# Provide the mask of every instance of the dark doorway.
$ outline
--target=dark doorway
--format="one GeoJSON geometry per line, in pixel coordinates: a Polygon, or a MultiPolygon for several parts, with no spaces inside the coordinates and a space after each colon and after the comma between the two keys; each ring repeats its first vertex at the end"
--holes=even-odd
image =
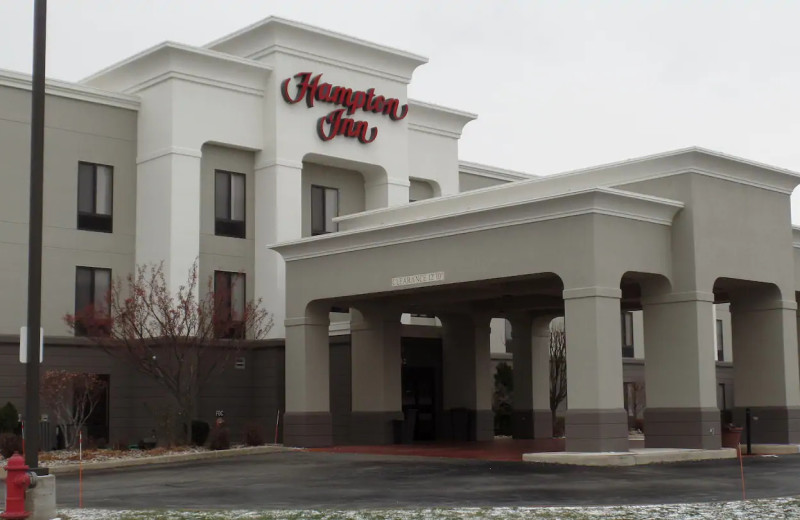
{"type": "Polygon", "coordinates": [[[436,433],[436,397],[437,393],[436,382],[436,369],[432,367],[404,367],[402,373],[402,393],[403,399],[402,404],[405,421],[415,421],[414,436],[413,441],[431,441],[435,439],[436,433]]]}

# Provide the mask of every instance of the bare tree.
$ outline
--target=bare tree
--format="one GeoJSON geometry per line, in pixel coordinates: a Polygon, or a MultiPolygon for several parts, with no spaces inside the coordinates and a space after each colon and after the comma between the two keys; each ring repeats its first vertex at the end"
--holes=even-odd
{"type": "Polygon", "coordinates": [[[263,338],[273,325],[272,316],[261,307],[261,299],[233,306],[232,295],[238,289],[221,287],[209,278],[206,295],[198,295],[199,278],[197,261],[195,261],[184,284],[173,293],[166,282],[162,264],[137,266],[135,273],[113,282],[106,301],[64,317],[67,325],[75,331],[85,333],[93,343],[109,354],[125,361],[142,373],[148,375],[171,394],[174,399],[187,441],[191,438],[191,422],[195,414],[197,397],[201,386],[223,369],[248,340],[263,338]]]}
{"type": "Polygon", "coordinates": [[[50,370],[45,372],[42,378],[40,388],[40,398],[44,407],[53,414],[56,423],[63,433],[66,448],[71,449],[76,445],[79,433],[104,395],[106,383],[96,375],[92,374],[75,373],[62,370],[50,370]]]}
{"type": "Polygon", "coordinates": [[[557,421],[556,413],[559,406],[567,397],[566,343],[565,332],[563,328],[554,322],[551,326],[550,331],[550,405],[552,422],[555,436],[557,421]]]}

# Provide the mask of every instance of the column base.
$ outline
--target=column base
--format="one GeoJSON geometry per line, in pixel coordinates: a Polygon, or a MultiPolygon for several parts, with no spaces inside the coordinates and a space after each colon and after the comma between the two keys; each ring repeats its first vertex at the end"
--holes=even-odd
{"type": "Polygon", "coordinates": [[[479,410],[475,411],[470,411],[471,427],[471,436],[470,440],[479,441],[490,441],[494,439],[494,414],[492,410],[479,410]]]}
{"type": "Polygon", "coordinates": [[[552,438],[553,434],[552,415],[550,410],[514,410],[512,417],[512,435],[514,439],[552,438]]]}
{"type": "Polygon", "coordinates": [[[494,412],[490,410],[472,410],[464,408],[457,408],[449,410],[444,410],[437,422],[437,439],[460,442],[471,441],[488,441],[494,439],[494,412]]]}
{"type": "Polygon", "coordinates": [[[592,410],[567,410],[565,422],[566,432],[566,452],[627,452],[629,449],[627,415],[624,409],[592,410]]]}
{"type": "MultiPolygon", "coordinates": [[[[800,444],[800,408],[775,406],[776,407],[750,407],[751,413],[751,442],[762,444],[800,444]]],[[[733,421],[737,426],[746,427],[745,408],[733,408],[733,421]]],[[[745,442],[746,431],[742,431],[742,442],[745,442]]]]}
{"type": "Polygon", "coordinates": [[[716,408],[648,408],[644,411],[645,448],[719,449],[721,446],[721,436],[720,413],[716,408]]]}
{"type": "Polygon", "coordinates": [[[389,412],[378,412],[351,412],[350,416],[349,429],[350,434],[348,440],[350,444],[363,445],[382,445],[393,444],[395,441],[395,435],[393,421],[398,420],[403,420],[404,416],[401,411],[389,412]]]}
{"type": "Polygon", "coordinates": [[[295,447],[323,447],[333,445],[332,419],[330,412],[287,412],[284,416],[284,445],[295,447]]]}

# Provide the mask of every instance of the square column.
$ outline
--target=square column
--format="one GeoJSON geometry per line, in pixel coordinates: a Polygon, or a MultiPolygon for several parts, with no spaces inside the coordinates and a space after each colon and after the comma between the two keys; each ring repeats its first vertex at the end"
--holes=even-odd
{"type": "Polygon", "coordinates": [[[443,328],[443,407],[446,412],[439,429],[450,433],[449,437],[455,440],[491,440],[494,436],[494,417],[492,409],[492,397],[493,387],[490,351],[490,317],[486,316],[476,317],[464,315],[440,316],[443,328]]]}
{"type": "Polygon", "coordinates": [[[645,368],[647,404],[644,414],[645,428],[645,446],[650,448],[720,449],[720,416],[716,401],[716,372],[714,342],[714,297],[712,293],[691,292],[670,294],[643,299],[644,335],[646,350],[645,368]]]}
{"type": "Polygon", "coordinates": [[[285,357],[286,362],[285,389],[286,412],[284,416],[284,445],[289,446],[309,447],[328,446],[333,443],[329,388],[329,365],[330,359],[328,329],[329,325],[327,314],[319,313],[319,316],[292,318],[285,321],[286,338],[285,357]]]}
{"type": "Polygon", "coordinates": [[[513,354],[513,376],[514,384],[512,430],[514,439],[552,438],[552,414],[549,406],[550,380],[550,326],[553,316],[536,316],[529,314],[508,316],[512,329],[511,349],[513,354]]]}
{"type": "Polygon", "coordinates": [[[358,309],[351,307],[351,348],[352,406],[350,422],[350,441],[355,444],[391,444],[393,439],[392,421],[403,419],[401,396],[401,326],[399,313],[385,313],[380,310],[360,307],[358,309]]]}
{"type": "Polygon", "coordinates": [[[745,408],[750,408],[753,416],[759,418],[752,422],[752,441],[758,443],[794,444],[800,442],[800,386],[798,370],[798,356],[796,310],[798,305],[792,301],[775,301],[752,305],[736,300],[731,304],[733,336],[735,404],[734,413],[736,422],[744,425],[745,408]]]}
{"type": "Polygon", "coordinates": [[[564,289],[568,394],[567,398],[566,433],[566,451],[578,452],[629,451],[627,418],[623,405],[623,385],[620,316],[621,289],[602,287],[564,289]]]}
{"type": "Polygon", "coordinates": [[[255,247],[254,266],[255,274],[254,297],[264,299],[274,317],[274,325],[269,333],[269,338],[281,338],[288,334],[284,329],[286,290],[285,262],[279,253],[268,249],[268,245],[302,238],[302,163],[283,161],[255,167],[255,212],[254,239],[255,247]]]}
{"type": "MultiPolygon", "coordinates": [[[[193,265],[199,256],[200,244],[201,160],[202,154],[200,150],[182,149],[178,151],[138,159],[137,170],[136,249],[134,258],[137,264],[158,264],[163,262],[165,279],[171,291],[176,292],[181,285],[185,285],[193,265]]],[[[199,284],[202,291],[204,282],[200,280],[199,284]]]]}
{"type": "Polygon", "coordinates": [[[410,181],[407,179],[389,177],[384,173],[380,174],[376,174],[373,178],[368,178],[365,184],[365,203],[366,210],[376,209],[407,204],[409,200],[409,191],[410,181]]]}

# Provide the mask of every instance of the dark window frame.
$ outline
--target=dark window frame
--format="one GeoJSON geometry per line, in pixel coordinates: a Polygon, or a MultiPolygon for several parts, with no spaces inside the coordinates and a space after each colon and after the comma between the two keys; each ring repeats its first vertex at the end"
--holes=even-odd
{"type": "Polygon", "coordinates": [[[340,189],[334,187],[311,184],[310,207],[311,235],[317,236],[338,231],[338,223],[331,223],[335,230],[331,231],[324,229],[326,226],[325,216],[327,212],[326,202],[327,198],[326,195],[328,191],[334,191],[336,194],[336,217],[339,217],[340,207],[340,189]],[[315,229],[315,225],[314,192],[316,190],[322,190],[322,207],[319,209],[322,211],[323,229],[315,229]]]}
{"type": "Polygon", "coordinates": [[[724,355],[724,323],[722,319],[716,319],[715,324],[715,330],[717,345],[716,344],[717,352],[717,361],[721,362],[725,362],[724,355]]]}
{"type": "MultiPolygon", "coordinates": [[[[81,270],[91,272],[89,291],[88,305],[96,306],[97,303],[94,298],[96,290],[96,274],[99,272],[108,272],[108,284],[110,289],[112,281],[112,269],[108,268],[84,266],[76,266],[75,275],[75,299],[74,303],[75,313],[77,315],[84,310],[86,306],[79,308],[80,303],[79,290],[79,274],[81,270]]],[[[84,328],[80,323],[76,323],[74,331],[76,336],[84,337],[89,335],[89,331],[84,328]]],[[[103,330],[93,331],[103,333],[103,330]]]]}
{"type": "Polygon", "coordinates": [[[213,275],[215,296],[218,295],[220,290],[218,286],[220,278],[224,278],[227,286],[226,289],[229,295],[229,301],[227,301],[227,308],[221,309],[215,309],[215,313],[221,311],[226,313],[226,320],[231,325],[224,330],[216,330],[217,337],[221,339],[244,339],[244,322],[240,321],[236,321],[232,319],[233,305],[232,297],[233,293],[233,276],[240,277],[242,285],[242,310],[247,306],[247,280],[246,273],[242,272],[215,270],[213,275]]]}
{"type": "Polygon", "coordinates": [[[633,313],[629,311],[623,311],[621,314],[621,338],[622,358],[635,358],[635,350],[634,346],[635,342],[634,327],[633,313]],[[626,341],[628,338],[626,333],[627,329],[626,322],[629,318],[630,322],[630,344],[626,341]]]}
{"type": "Polygon", "coordinates": [[[246,239],[247,201],[247,176],[243,173],[219,169],[214,169],[214,205],[215,235],[234,238],[246,239]],[[243,198],[242,202],[243,208],[243,216],[242,220],[233,219],[233,208],[229,201],[227,217],[222,217],[218,216],[217,200],[217,175],[227,175],[228,193],[230,199],[232,195],[233,180],[235,176],[241,177],[243,181],[243,198]]]}
{"type": "Polygon", "coordinates": [[[78,161],[77,219],[77,229],[79,230],[109,233],[113,233],[114,194],[114,167],[110,165],[85,161],[78,161]],[[97,167],[109,168],[111,185],[109,205],[110,209],[110,214],[97,213],[97,167]],[[85,212],[81,211],[81,199],[80,184],[81,166],[87,166],[92,168],[92,197],[91,204],[94,209],[92,212],[85,212]]]}

